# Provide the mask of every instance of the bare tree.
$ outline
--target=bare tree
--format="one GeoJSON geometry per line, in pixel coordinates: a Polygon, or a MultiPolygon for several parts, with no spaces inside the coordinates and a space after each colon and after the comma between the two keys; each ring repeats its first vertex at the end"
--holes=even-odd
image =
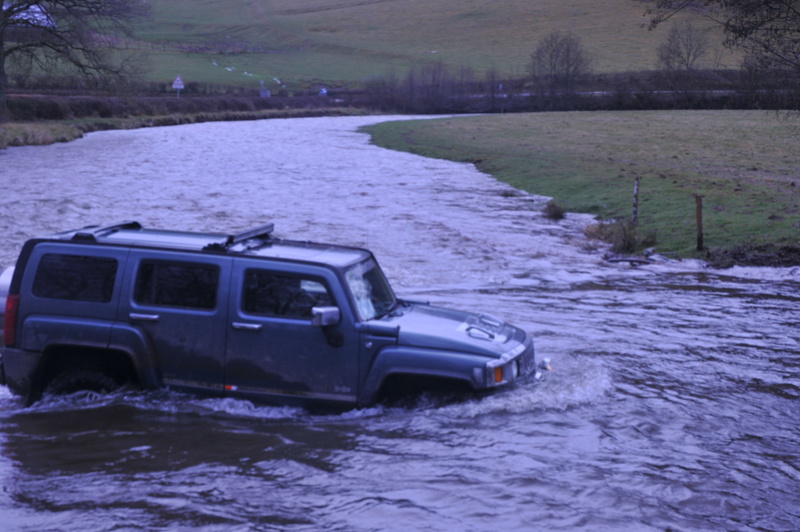
{"type": "Polygon", "coordinates": [[[589,55],[582,45],[579,38],[571,33],[563,34],[556,31],[541,40],[532,54],[529,73],[539,95],[571,95],[575,92],[578,80],[591,71],[591,60],[589,55]]]}
{"type": "Polygon", "coordinates": [[[698,29],[693,22],[687,20],[672,26],[666,39],[658,48],[658,63],[664,69],[669,71],[684,70],[689,71],[693,70],[697,61],[706,54],[709,44],[708,29],[698,29]]]}
{"type": "Polygon", "coordinates": [[[0,0],[0,107],[0,120],[4,114],[8,79],[6,67],[13,60],[44,72],[69,70],[84,77],[95,79],[124,78],[133,64],[128,56],[120,53],[122,47],[119,37],[130,35],[133,21],[147,13],[149,5],[143,0],[0,0]]]}
{"type": "Polygon", "coordinates": [[[496,68],[492,67],[485,73],[485,86],[486,84],[485,92],[488,102],[490,111],[495,112],[497,109],[498,100],[503,97],[503,89],[499,72],[496,68]]]}
{"type": "Polygon", "coordinates": [[[800,74],[800,0],[655,0],[655,6],[647,10],[652,17],[651,28],[668,20],[678,12],[691,10],[721,25],[726,33],[726,46],[743,49],[753,56],[758,56],[764,64],[777,69],[790,70],[800,74]]]}

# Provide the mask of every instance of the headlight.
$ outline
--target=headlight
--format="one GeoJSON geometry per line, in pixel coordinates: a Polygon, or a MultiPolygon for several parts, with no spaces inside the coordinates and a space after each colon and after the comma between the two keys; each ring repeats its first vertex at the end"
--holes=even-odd
{"type": "Polygon", "coordinates": [[[520,368],[519,361],[515,359],[504,364],[502,360],[493,361],[488,363],[486,369],[487,378],[489,386],[496,386],[516,379],[520,373],[520,368]]]}
{"type": "Polygon", "coordinates": [[[516,380],[522,375],[523,365],[520,356],[526,350],[526,345],[520,344],[497,359],[487,362],[486,367],[486,380],[488,387],[496,386],[516,380]]]}

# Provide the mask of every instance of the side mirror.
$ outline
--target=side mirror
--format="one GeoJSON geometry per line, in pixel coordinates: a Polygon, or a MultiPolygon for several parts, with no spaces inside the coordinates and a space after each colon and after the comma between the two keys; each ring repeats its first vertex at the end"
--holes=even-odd
{"type": "Polygon", "coordinates": [[[312,307],[312,326],[318,327],[322,327],[336,325],[340,322],[341,314],[339,307],[325,306],[327,307],[312,307]]]}

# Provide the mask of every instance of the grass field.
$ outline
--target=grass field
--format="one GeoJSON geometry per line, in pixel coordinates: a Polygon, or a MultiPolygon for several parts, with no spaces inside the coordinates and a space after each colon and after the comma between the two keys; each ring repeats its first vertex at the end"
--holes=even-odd
{"type": "Polygon", "coordinates": [[[671,111],[647,112],[544,113],[466,117],[380,124],[369,129],[376,144],[433,157],[476,163],[478,168],[520,189],[551,197],[568,211],[592,213],[603,219],[632,217],[634,178],[640,177],[639,216],[641,231],[655,233],[658,251],[693,256],[696,243],[695,194],[703,195],[705,244],[709,248],[729,248],[743,243],[758,244],[797,245],[800,224],[800,153],[796,148],[800,124],[796,119],[783,119],[774,113],[751,111],[671,111]]]}
{"type": "MultiPolygon", "coordinates": [[[[503,76],[520,76],[525,73],[529,58],[538,41],[553,31],[574,32],[591,52],[596,72],[613,72],[653,69],[658,45],[664,40],[668,27],[647,31],[644,4],[635,0],[573,0],[503,0],[313,0],[150,0],[154,15],[138,32],[152,68],[147,79],[168,82],[180,73],[186,83],[193,81],[257,87],[260,80],[266,80],[268,89],[278,87],[274,77],[292,89],[320,84],[335,86],[359,84],[367,79],[393,73],[403,75],[411,65],[440,61],[453,68],[470,67],[480,76],[494,68],[503,76]],[[210,46],[204,53],[186,51],[185,45],[210,46]]],[[[711,51],[699,67],[736,66],[739,60],[721,48],[717,34],[711,51]]]]}

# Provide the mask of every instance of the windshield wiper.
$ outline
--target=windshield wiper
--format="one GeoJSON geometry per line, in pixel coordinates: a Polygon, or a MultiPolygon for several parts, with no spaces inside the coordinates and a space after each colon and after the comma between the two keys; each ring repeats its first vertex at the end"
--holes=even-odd
{"type": "Polygon", "coordinates": [[[395,300],[392,305],[387,308],[387,310],[377,315],[376,314],[376,318],[382,318],[393,313],[395,311],[396,311],[399,305],[397,300],[395,300]]]}

